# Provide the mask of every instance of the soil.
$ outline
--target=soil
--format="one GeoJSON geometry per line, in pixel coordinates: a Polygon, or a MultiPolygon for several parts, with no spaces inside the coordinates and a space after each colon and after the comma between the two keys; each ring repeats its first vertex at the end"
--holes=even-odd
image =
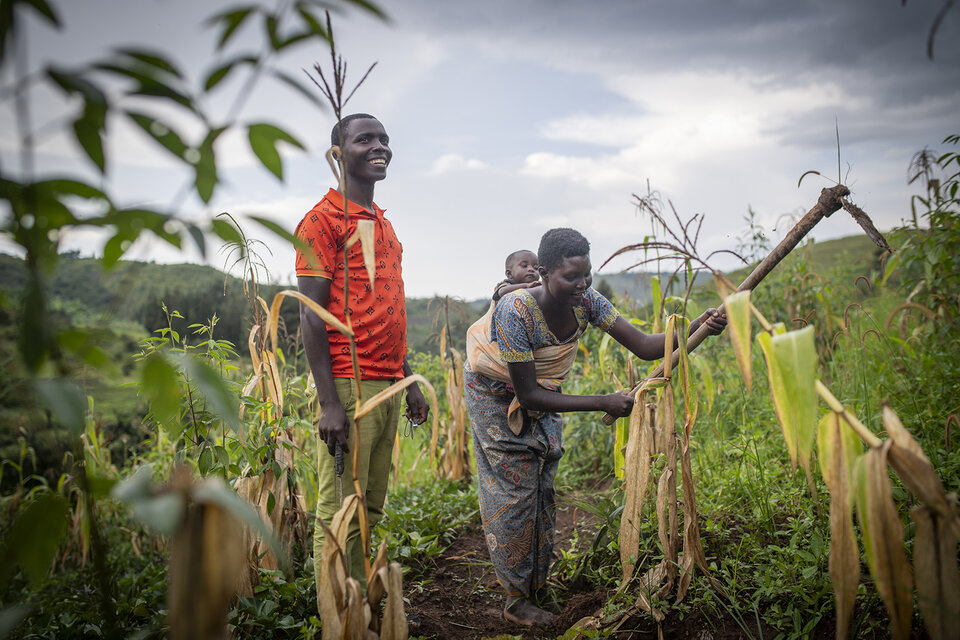
{"type": "MultiPolygon", "coordinates": [[[[481,527],[475,526],[461,531],[459,537],[437,560],[432,569],[406,579],[404,587],[410,601],[406,609],[408,617],[419,621],[419,625],[410,629],[411,638],[474,640],[497,638],[543,639],[560,637],[582,618],[599,614],[613,591],[608,588],[596,589],[587,585],[563,585],[565,590],[560,594],[562,609],[555,624],[548,627],[527,628],[505,621],[501,615],[505,599],[493,573],[481,527]]],[[[724,620],[693,610],[682,616],[668,614],[659,627],[649,614],[643,613],[623,618],[610,636],[622,640],[655,640],[675,638],[695,640],[729,640],[753,637],[774,637],[777,631],[765,626],[758,631],[754,626],[747,635],[736,620],[724,620]]],[[[573,533],[579,526],[581,542],[586,545],[592,537],[591,515],[561,501],[558,505],[556,549],[569,549],[573,533]]],[[[811,638],[833,638],[833,622],[826,620],[817,625],[811,638]]]]}

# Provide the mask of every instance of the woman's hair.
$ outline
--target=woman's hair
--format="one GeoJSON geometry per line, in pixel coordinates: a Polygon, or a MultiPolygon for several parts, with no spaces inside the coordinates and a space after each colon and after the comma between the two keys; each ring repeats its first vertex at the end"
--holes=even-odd
{"type": "Polygon", "coordinates": [[[589,255],[590,245],[587,239],[575,229],[569,228],[555,228],[548,231],[542,236],[538,250],[538,259],[540,267],[549,270],[559,267],[565,258],[589,255]]]}

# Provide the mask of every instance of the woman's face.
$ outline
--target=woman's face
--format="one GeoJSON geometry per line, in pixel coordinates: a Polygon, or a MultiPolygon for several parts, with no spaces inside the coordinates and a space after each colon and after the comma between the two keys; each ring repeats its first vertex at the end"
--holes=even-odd
{"type": "Polygon", "coordinates": [[[573,306],[578,306],[582,303],[585,290],[592,285],[591,264],[589,255],[565,257],[560,265],[550,270],[540,267],[541,276],[546,293],[559,302],[573,306]]]}

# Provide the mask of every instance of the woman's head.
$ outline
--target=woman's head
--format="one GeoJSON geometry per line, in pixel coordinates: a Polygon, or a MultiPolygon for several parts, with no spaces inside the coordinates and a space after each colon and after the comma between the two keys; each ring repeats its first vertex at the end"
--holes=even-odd
{"type": "Polygon", "coordinates": [[[574,229],[566,228],[554,228],[543,234],[538,251],[539,269],[543,285],[543,294],[565,305],[576,306],[582,303],[583,296],[592,283],[591,266],[589,255],[589,243],[584,236],[574,229]]]}
{"type": "Polygon", "coordinates": [[[590,248],[588,240],[576,230],[571,228],[555,228],[546,232],[541,239],[538,251],[538,258],[540,267],[549,271],[559,267],[565,258],[584,256],[588,256],[590,248]]]}

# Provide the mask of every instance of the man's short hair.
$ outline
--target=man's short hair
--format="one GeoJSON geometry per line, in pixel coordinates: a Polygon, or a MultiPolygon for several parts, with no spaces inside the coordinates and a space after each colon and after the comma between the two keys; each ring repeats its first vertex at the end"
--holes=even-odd
{"type": "Polygon", "coordinates": [[[559,267],[565,258],[589,255],[590,245],[587,239],[575,229],[569,228],[555,228],[548,231],[542,236],[538,251],[538,259],[540,267],[549,270],[559,267]]]}
{"type": "Polygon", "coordinates": [[[340,146],[343,141],[341,139],[341,128],[351,121],[358,119],[369,119],[378,120],[377,118],[369,114],[363,113],[354,113],[344,117],[333,126],[331,133],[331,146],[340,146]]]}

